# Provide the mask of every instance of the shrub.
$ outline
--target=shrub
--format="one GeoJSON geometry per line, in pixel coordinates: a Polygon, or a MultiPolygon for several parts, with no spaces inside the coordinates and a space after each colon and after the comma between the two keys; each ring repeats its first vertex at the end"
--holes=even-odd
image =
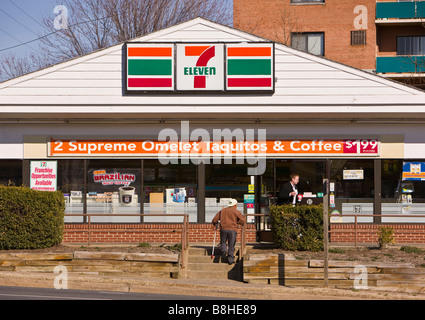
{"type": "Polygon", "coordinates": [[[315,251],[323,250],[323,205],[313,206],[300,206],[284,205],[282,206],[270,206],[270,213],[273,238],[276,245],[284,250],[315,251]]]}
{"type": "Polygon", "coordinates": [[[384,248],[385,248],[390,244],[391,244],[395,243],[394,230],[393,228],[384,226],[382,226],[378,228],[378,244],[381,249],[384,248]]]}
{"type": "Polygon", "coordinates": [[[423,250],[417,247],[409,246],[402,246],[400,249],[400,251],[403,251],[407,253],[412,253],[419,254],[423,253],[423,250]]]}
{"type": "Polygon", "coordinates": [[[46,192],[36,191],[26,187],[0,187],[0,249],[31,249],[48,248],[61,243],[63,238],[63,234],[65,203],[63,194],[60,192],[46,192]]]}

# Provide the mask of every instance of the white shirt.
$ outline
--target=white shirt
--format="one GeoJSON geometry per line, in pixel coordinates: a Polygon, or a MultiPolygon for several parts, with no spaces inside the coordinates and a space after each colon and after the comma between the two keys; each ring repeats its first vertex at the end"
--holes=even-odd
{"type": "Polygon", "coordinates": [[[293,183],[291,181],[291,185],[292,187],[294,192],[296,193],[293,198],[292,204],[295,205],[297,200],[298,191],[293,183]]]}

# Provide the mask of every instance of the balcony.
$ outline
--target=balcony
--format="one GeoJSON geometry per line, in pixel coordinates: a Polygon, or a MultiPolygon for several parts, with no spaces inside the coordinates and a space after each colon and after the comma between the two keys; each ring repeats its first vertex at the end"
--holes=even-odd
{"type": "Polygon", "coordinates": [[[382,22],[387,19],[398,19],[405,20],[425,18],[425,1],[413,1],[411,2],[378,2],[376,5],[376,17],[377,23],[382,22]]]}
{"type": "Polygon", "coordinates": [[[407,74],[411,74],[415,73],[418,74],[425,73],[425,56],[392,56],[390,57],[377,57],[376,69],[376,73],[381,74],[389,73],[390,74],[400,74],[404,73],[407,74]]]}

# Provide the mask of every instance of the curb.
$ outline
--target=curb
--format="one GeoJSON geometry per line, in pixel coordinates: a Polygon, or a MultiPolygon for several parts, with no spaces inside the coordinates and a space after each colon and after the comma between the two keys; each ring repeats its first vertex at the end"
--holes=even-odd
{"type": "MultiPolygon", "coordinates": [[[[92,274],[76,274],[68,273],[68,289],[123,292],[185,295],[189,296],[255,300],[425,300],[425,295],[413,295],[401,293],[364,291],[358,292],[350,290],[326,288],[287,287],[264,285],[254,285],[228,280],[222,280],[218,281],[194,279],[172,279],[168,280],[149,278],[135,277],[103,276],[92,274]]],[[[0,286],[7,286],[50,288],[54,288],[55,279],[59,275],[52,273],[31,273],[2,271],[0,275],[0,286]]]]}

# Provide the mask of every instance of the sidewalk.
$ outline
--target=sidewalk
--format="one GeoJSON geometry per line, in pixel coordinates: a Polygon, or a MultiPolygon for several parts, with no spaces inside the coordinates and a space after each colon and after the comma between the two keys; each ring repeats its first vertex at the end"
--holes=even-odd
{"type": "MultiPolygon", "coordinates": [[[[214,297],[218,299],[243,299],[266,300],[425,300],[425,295],[420,294],[410,295],[412,294],[369,291],[358,291],[328,288],[287,287],[279,286],[250,284],[229,280],[191,279],[161,279],[115,276],[102,276],[94,274],[70,274],[68,276],[68,289],[92,290],[103,291],[148,293],[160,293],[205,297],[214,297]]],[[[1,271],[0,276],[0,286],[8,286],[54,288],[54,281],[58,274],[1,271]]]]}

